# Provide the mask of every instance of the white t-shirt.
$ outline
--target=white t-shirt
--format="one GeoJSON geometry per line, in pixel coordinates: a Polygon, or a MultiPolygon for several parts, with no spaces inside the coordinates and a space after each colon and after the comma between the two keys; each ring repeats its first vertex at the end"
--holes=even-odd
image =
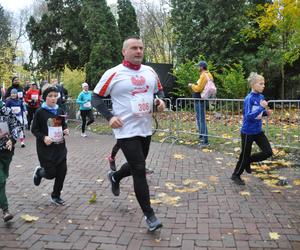
{"type": "Polygon", "coordinates": [[[151,67],[142,64],[140,70],[133,70],[121,64],[106,71],[94,89],[94,93],[104,97],[110,95],[113,106],[113,115],[119,117],[123,122],[123,127],[117,129],[113,129],[116,139],[135,137],[133,136],[141,136],[145,137],[152,134],[152,121],[153,97],[154,93],[155,93],[162,89],[158,76],[151,67]]]}

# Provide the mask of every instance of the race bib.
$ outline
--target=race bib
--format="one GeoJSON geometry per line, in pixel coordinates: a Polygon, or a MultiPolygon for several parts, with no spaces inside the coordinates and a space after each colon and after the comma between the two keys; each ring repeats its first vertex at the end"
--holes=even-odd
{"type": "Polygon", "coordinates": [[[31,100],[36,101],[38,100],[38,95],[34,94],[35,95],[31,95],[31,100]]]}
{"type": "Polygon", "coordinates": [[[141,116],[146,115],[150,113],[151,113],[152,109],[153,99],[148,97],[137,97],[131,100],[131,105],[133,114],[138,115],[136,116],[141,116]]]}
{"type": "Polygon", "coordinates": [[[91,108],[91,102],[87,102],[83,104],[83,107],[87,108],[91,108]]]}
{"type": "Polygon", "coordinates": [[[63,141],[63,131],[62,127],[48,127],[48,135],[52,140],[54,142],[58,143],[63,141]]]}
{"type": "Polygon", "coordinates": [[[11,110],[13,114],[19,114],[21,112],[21,108],[19,107],[11,107],[11,110]]]}
{"type": "Polygon", "coordinates": [[[17,95],[19,99],[23,98],[23,92],[17,92],[17,95]]]}
{"type": "Polygon", "coordinates": [[[7,122],[0,122],[0,138],[2,138],[8,135],[9,135],[9,130],[7,122]]]}

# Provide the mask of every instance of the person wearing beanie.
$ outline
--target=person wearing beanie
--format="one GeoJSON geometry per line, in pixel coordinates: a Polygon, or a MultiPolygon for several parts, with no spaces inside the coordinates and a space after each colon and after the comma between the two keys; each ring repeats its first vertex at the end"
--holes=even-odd
{"type": "Polygon", "coordinates": [[[27,105],[28,108],[27,109],[28,112],[27,119],[28,122],[27,129],[30,130],[30,126],[33,119],[34,115],[36,111],[40,106],[41,98],[40,92],[38,88],[36,83],[32,82],[34,83],[30,83],[30,87],[25,96],[25,101],[27,105]]]}
{"type": "Polygon", "coordinates": [[[88,126],[94,122],[93,110],[92,109],[91,100],[92,98],[91,93],[89,90],[89,86],[86,82],[82,83],[82,91],[78,96],[76,102],[76,103],[80,105],[80,113],[82,120],[82,125],[81,127],[82,131],[81,135],[82,137],[86,137],[87,136],[85,132],[86,126],[88,126]],[[88,116],[89,121],[87,123],[86,119],[88,116]]]}
{"type": "Polygon", "coordinates": [[[25,126],[27,121],[26,116],[26,112],[27,114],[26,108],[23,103],[18,97],[18,90],[14,88],[9,92],[11,93],[10,98],[7,99],[5,103],[5,106],[11,109],[13,114],[15,115],[21,124],[21,128],[22,128],[19,136],[21,147],[23,148],[25,147],[25,143],[24,126],[25,126]]]}
{"type": "Polygon", "coordinates": [[[12,219],[13,219],[13,215],[8,210],[9,206],[6,194],[6,181],[9,175],[9,167],[13,157],[14,153],[14,146],[21,130],[21,125],[16,116],[12,113],[11,109],[4,106],[2,101],[0,99],[0,207],[3,212],[3,217],[4,223],[12,219]]]}
{"type": "Polygon", "coordinates": [[[12,89],[16,89],[17,91],[18,99],[22,101],[23,101],[24,95],[24,90],[20,85],[20,81],[18,77],[16,76],[15,75],[12,79],[12,85],[6,90],[5,95],[3,99],[4,100],[5,100],[11,96],[11,91],[12,89]]]}
{"type": "Polygon", "coordinates": [[[56,87],[50,86],[48,88],[44,88],[42,95],[45,102],[42,105],[36,112],[33,121],[31,131],[36,138],[36,143],[37,153],[40,164],[35,170],[33,176],[33,182],[35,186],[39,186],[41,182],[42,178],[49,179],[55,179],[53,190],[51,196],[51,202],[56,205],[64,205],[65,201],[61,198],[61,194],[67,170],[67,151],[64,136],[70,134],[65,121],[65,115],[62,109],[57,105],[58,91],[56,87]]]}

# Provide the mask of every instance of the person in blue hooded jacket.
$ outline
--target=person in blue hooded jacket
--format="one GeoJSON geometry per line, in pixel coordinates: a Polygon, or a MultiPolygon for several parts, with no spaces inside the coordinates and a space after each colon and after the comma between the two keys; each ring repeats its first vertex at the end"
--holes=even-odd
{"type": "Polygon", "coordinates": [[[12,112],[17,118],[20,122],[22,126],[21,127],[22,129],[19,135],[20,143],[22,148],[26,147],[25,146],[25,140],[24,129],[24,125],[26,125],[26,115],[27,111],[25,106],[23,103],[22,99],[19,99],[18,94],[18,90],[14,88],[10,90],[10,97],[6,99],[5,104],[6,107],[11,109],[12,112]]]}
{"type": "Polygon", "coordinates": [[[82,137],[86,137],[87,136],[85,132],[86,126],[88,126],[94,122],[94,118],[93,113],[91,102],[92,98],[91,93],[89,90],[89,85],[86,83],[82,83],[82,91],[79,95],[76,101],[80,106],[80,112],[82,120],[82,131],[81,135],[82,137]],[[89,121],[86,120],[87,116],[89,120],[89,121]]]}
{"type": "Polygon", "coordinates": [[[268,106],[268,103],[265,99],[262,93],[265,87],[265,82],[264,77],[256,73],[252,72],[249,77],[248,81],[251,87],[251,92],[246,96],[244,100],[243,117],[243,122],[241,130],[241,152],[235,169],[233,173],[231,178],[236,184],[241,185],[245,185],[244,180],[240,177],[245,169],[247,173],[251,173],[251,162],[259,162],[264,160],[272,156],[272,150],[269,142],[267,138],[262,129],[262,117],[271,115],[271,111],[268,106]],[[251,154],[252,147],[253,141],[257,144],[261,150],[261,152],[251,154]]]}

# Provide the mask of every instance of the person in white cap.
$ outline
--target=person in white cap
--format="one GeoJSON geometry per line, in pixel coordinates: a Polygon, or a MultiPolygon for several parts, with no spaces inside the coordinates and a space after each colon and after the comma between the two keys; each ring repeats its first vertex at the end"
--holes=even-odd
{"type": "Polygon", "coordinates": [[[92,98],[91,93],[89,90],[89,86],[86,82],[82,83],[82,91],[78,96],[77,100],[76,101],[80,106],[80,112],[82,120],[82,131],[81,136],[83,137],[87,137],[86,133],[85,132],[86,126],[88,126],[94,122],[94,118],[92,110],[91,100],[92,98]],[[86,120],[87,116],[89,120],[89,121],[86,120]]]}

